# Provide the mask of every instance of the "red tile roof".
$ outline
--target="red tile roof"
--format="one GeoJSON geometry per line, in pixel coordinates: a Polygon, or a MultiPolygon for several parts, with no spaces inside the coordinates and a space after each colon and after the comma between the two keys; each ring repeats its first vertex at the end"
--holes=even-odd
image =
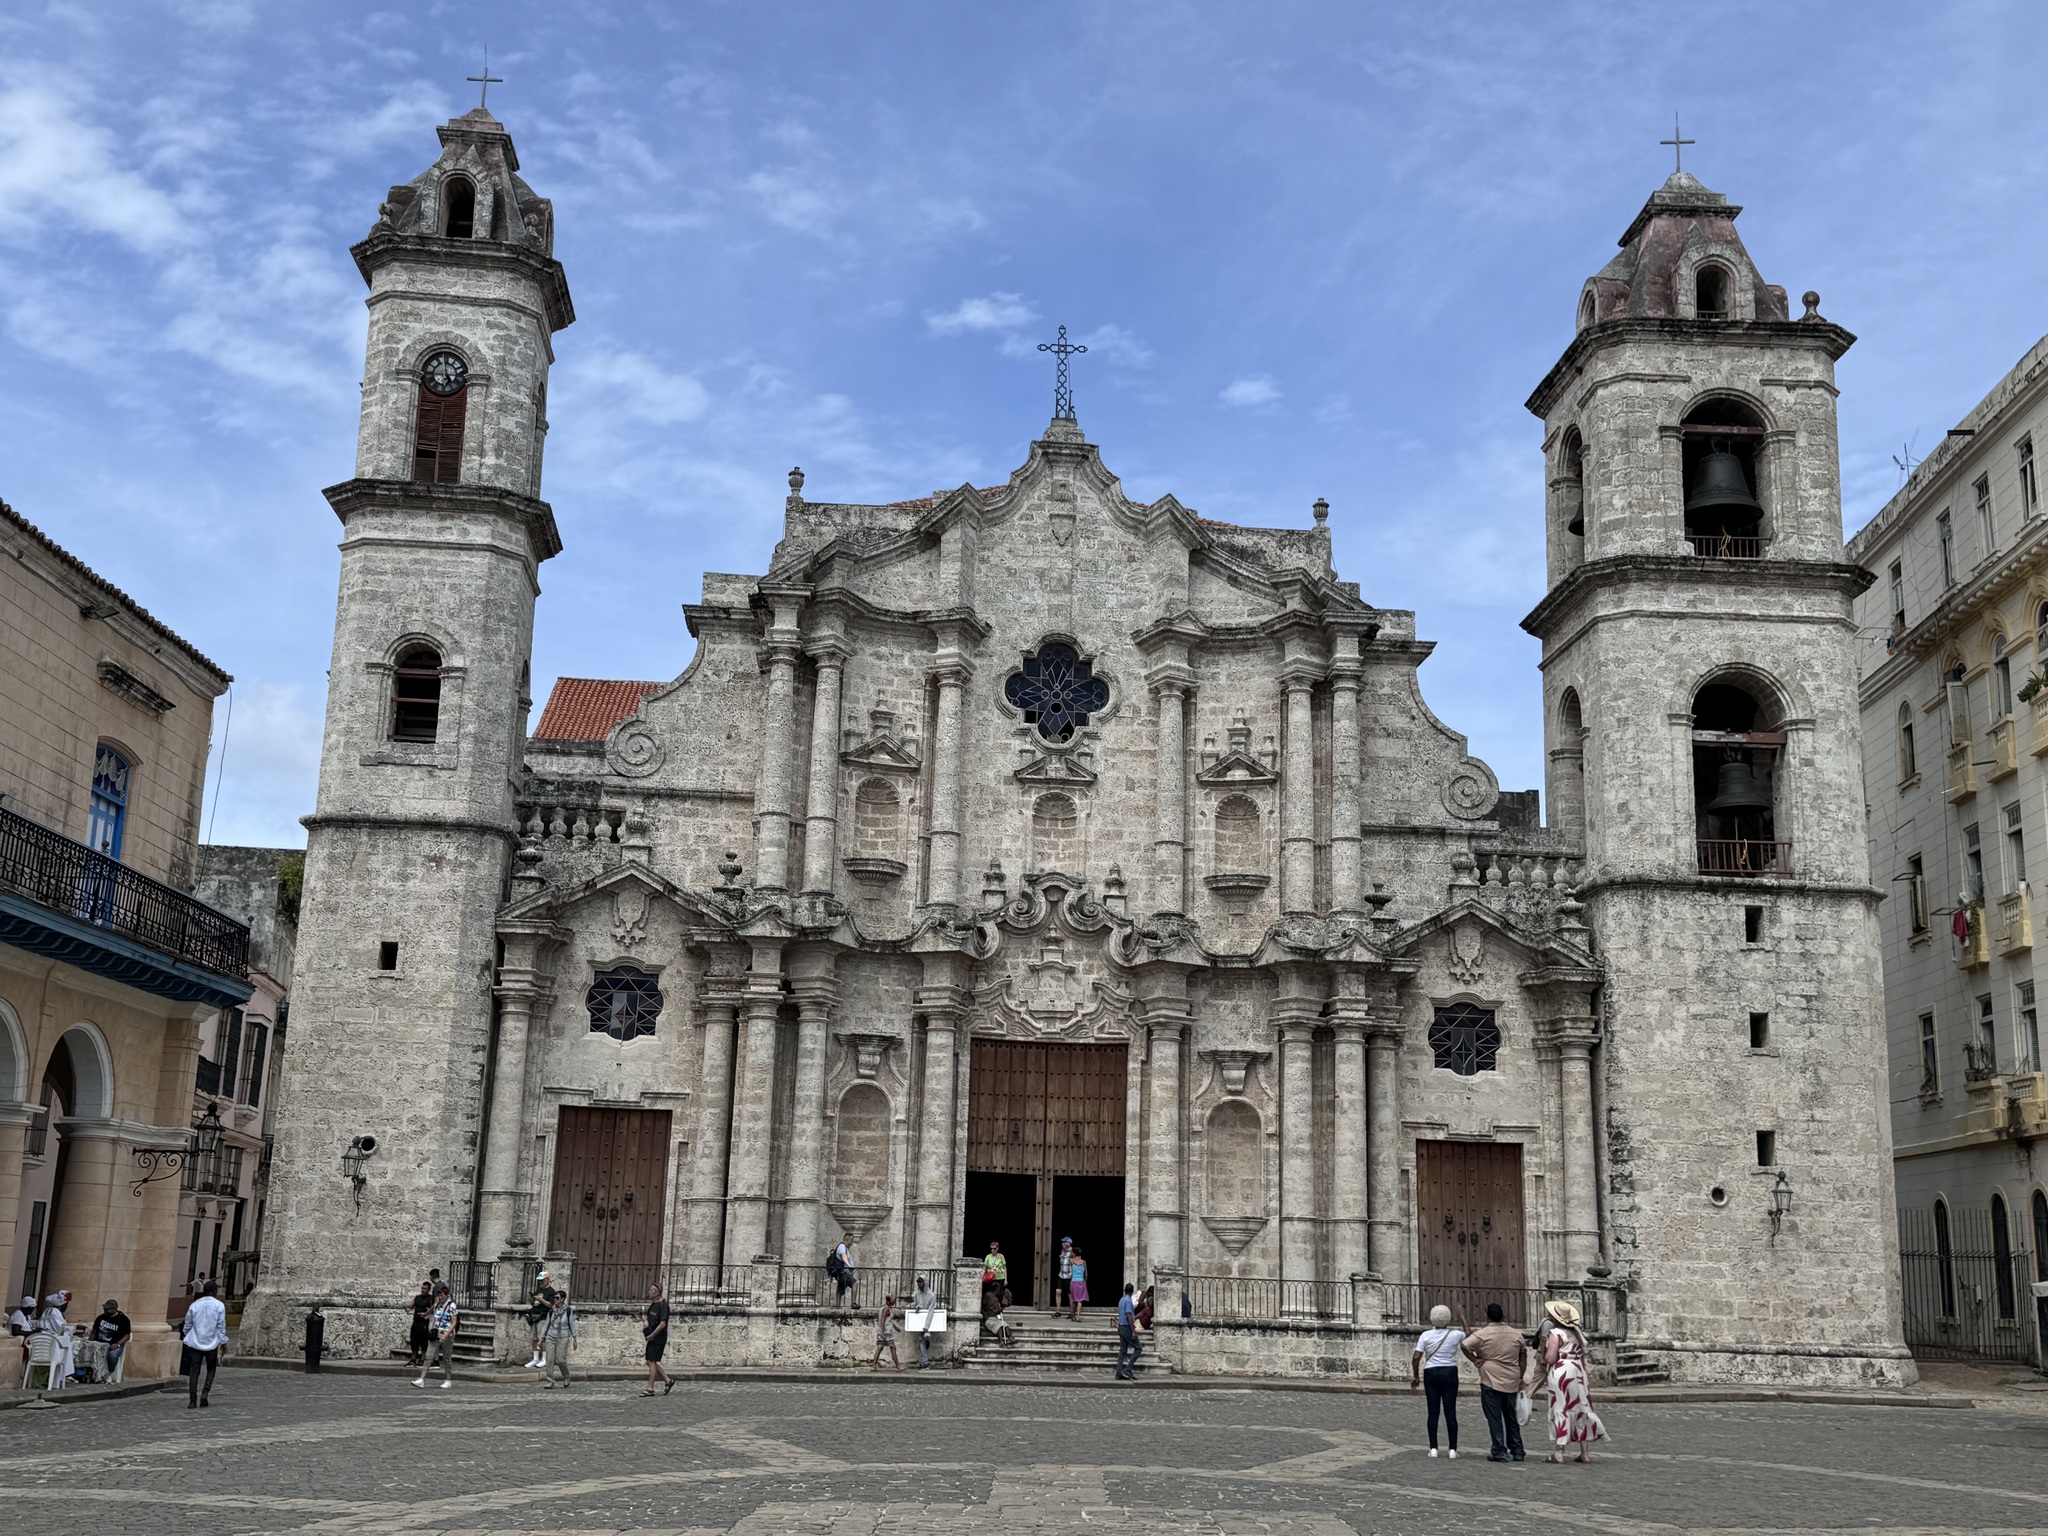
{"type": "Polygon", "coordinates": [[[648,682],[562,677],[556,680],[534,736],[539,740],[602,741],[617,724],[632,714],[646,695],[666,685],[658,682],[648,682]]]}

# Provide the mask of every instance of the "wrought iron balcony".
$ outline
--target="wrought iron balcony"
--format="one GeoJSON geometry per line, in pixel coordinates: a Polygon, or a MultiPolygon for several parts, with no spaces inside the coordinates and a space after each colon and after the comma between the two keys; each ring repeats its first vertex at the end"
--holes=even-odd
{"type": "Polygon", "coordinates": [[[1703,874],[1738,876],[1783,876],[1790,873],[1790,840],[1771,841],[1746,839],[1699,839],[1697,843],[1699,872],[1703,874]]]}
{"type": "Polygon", "coordinates": [[[1695,554],[1702,557],[1749,559],[1761,559],[1766,542],[1760,537],[1731,535],[1716,533],[1687,533],[1686,537],[1695,554]]]}
{"type": "Polygon", "coordinates": [[[0,940],[175,1000],[231,1005],[248,999],[248,929],[193,897],[15,813],[0,807],[0,940]]]}

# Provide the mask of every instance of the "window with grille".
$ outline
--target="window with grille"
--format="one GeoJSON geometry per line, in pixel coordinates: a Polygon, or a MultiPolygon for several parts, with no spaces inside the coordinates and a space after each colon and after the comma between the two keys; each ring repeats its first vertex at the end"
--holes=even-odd
{"type": "Polygon", "coordinates": [[[2006,843],[2007,847],[2006,871],[2009,891],[2018,890],[2028,879],[2025,852],[2021,804],[2015,803],[2004,809],[2006,843]]]}
{"type": "Polygon", "coordinates": [[[1910,702],[1903,702],[1899,708],[1898,727],[1899,777],[1902,783],[1912,780],[1918,775],[1915,730],[1910,702]]]}
{"type": "Polygon", "coordinates": [[[2030,435],[2021,439],[2016,450],[2019,487],[2024,512],[2031,516],[2038,508],[2038,491],[2033,443],[2030,435]]]}
{"type": "Polygon", "coordinates": [[[1493,1011],[1462,1002],[1436,1008],[1429,1036],[1436,1068],[1450,1070],[1461,1076],[1496,1070],[1501,1034],[1493,1011]]]}
{"type": "Polygon", "coordinates": [[[2015,1050],[2017,1070],[2025,1073],[2038,1072],[2041,1068],[2038,1021],[2034,981],[2019,982],[2015,989],[2015,1050]]]}
{"type": "Polygon", "coordinates": [[[437,739],[439,706],[442,681],[442,657],[430,646],[413,646],[400,653],[394,668],[393,701],[391,737],[396,740],[432,743],[437,739]]]}
{"type": "Polygon", "coordinates": [[[1908,858],[1909,892],[1909,915],[1912,934],[1925,934],[1929,929],[1929,902],[1923,855],[1915,854],[1908,858]]]}
{"type": "Polygon", "coordinates": [[[1093,676],[1091,665],[1068,644],[1049,640],[1036,653],[1025,657],[1019,670],[1007,677],[1004,695],[1046,741],[1065,742],[1096,713],[1106,707],[1110,696],[1106,682],[1093,676]]]}
{"type": "Polygon", "coordinates": [[[604,1033],[621,1042],[654,1035],[663,1000],[655,977],[634,967],[622,965],[597,974],[587,994],[587,1005],[592,1033],[604,1033]]]}
{"type": "Polygon", "coordinates": [[[1923,1078],[1920,1090],[1922,1097],[1933,1097],[1940,1093],[1939,1055],[1935,1016],[1931,1011],[1920,1015],[1918,1022],[1923,1078]]]}

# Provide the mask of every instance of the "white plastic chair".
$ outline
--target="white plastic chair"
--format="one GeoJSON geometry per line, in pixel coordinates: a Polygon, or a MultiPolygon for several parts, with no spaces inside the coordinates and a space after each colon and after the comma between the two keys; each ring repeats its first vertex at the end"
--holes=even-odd
{"type": "Polygon", "coordinates": [[[40,1331],[28,1337],[27,1361],[21,1385],[23,1390],[48,1390],[56,1351],[56,1337],[40,1331]],[[39,1369],[41,1373],[41,1382],[34,1379],[39,1369]]]}

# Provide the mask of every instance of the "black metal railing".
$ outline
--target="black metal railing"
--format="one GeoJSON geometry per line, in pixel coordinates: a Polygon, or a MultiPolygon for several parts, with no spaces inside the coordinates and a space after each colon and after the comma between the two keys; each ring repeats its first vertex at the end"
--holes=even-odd
{"type": "Polygon", "coordinates": [[[1790,840],[1715,839],[1698,839],[1698,871],[1703,874],[1750,876],[1781,876],[1790,873],[1791,845],[1790,840]]]}
{"type": "Polygon", "coordinates": [[[1991,1045],[1966,1041],[1963,1047],[1965,1058],[1964,1074],[1966,1082],[1978,1082],[1987,1081],[1997,1076],[1998,1072],[1995,1048],[1991,1045]]]}
{"type": "Polygon", "coordinates": [[[778,1278],[778,1306],[785,1308],[813,1308],[823,1311],[845,1308],[868,1313],[876,1312],[886,1298],[893,1295],[904,1305],[915,1292],[919,1278],[925,1279],[940,1305],[951,1310],[954,1275],[949,1266],[933,1270],[855,1266],[850,1287],[842,1292],[838,1279],[828,1273],[823,1266],[784,1266],[778,1278]]]}
{"type": "Polygon", "coordinates": [[[1766,543],[1761,537],[1732,535],[1713,533],[1687,533],[1686,538],[1696,555],[1703,557],[1746,559],[1761,559],[1766,543]]]}
{"type": "MultiPolygon", "coordinates": [[[[1440,1304],[1451,1308],[1454,1319],[1462,1316],[1473,1329],[1487,1324],[1487,1305],[1501,1305],[1506,1323],[1525,1332],[1533,1331],[1542,1323],[1545,1306],[1557,1293],[1545,1288],[1523,1288],[1421,1284],[1389,1284],[1384,1287],[1383,1318],[1387,1325],[1419,1329],[1427,1325],[1431,1309],[1440,1304]]],[[[1579,1293],[1564,1296],[1580,1307],[1583,1318],[1587,1310],[1579,1293]]]]}
{"type": "Polygon", "coordinates": [[[489,1310],[496,1302],[496,1264],[489,1261],[460,1260],[449,1263],[447,1276],[451,1291],[459,1306],[465,1309],[489,1310]]]}
{"type": "Polygon", "coordinates": [[[190,896],[5,808],[0,808],[0,890],[11,891],[55,912],[133,940],[177,961],[225,977],[246,981],[248,973],[248,928],[190,896]]]}
{"type": "Polygon", "coordinates": [[[1188,1275],[1184,1281],[1191,1322],[1306,1320],[1352,1322],[1354,1312],[1352,1288],[1348,1281],[1288,1280],[1273,1278],[1188,1275]]]}
{"type": "Polygon", "coordinates": [[[1987,1212],[1957,1208],[1937,1214],[1929,1209],[1900,1211],[1901,1270],[1905,1341],[1916,1357],[1927,1359],[1980,1360],[2033,1364],[2041,1361],[2041,1341],[2048,1328],[2048,1299],[2035,1300],[2029,1285],[2040,1275],[2033,1254],[2000,1238],[1987,1212]]]}

